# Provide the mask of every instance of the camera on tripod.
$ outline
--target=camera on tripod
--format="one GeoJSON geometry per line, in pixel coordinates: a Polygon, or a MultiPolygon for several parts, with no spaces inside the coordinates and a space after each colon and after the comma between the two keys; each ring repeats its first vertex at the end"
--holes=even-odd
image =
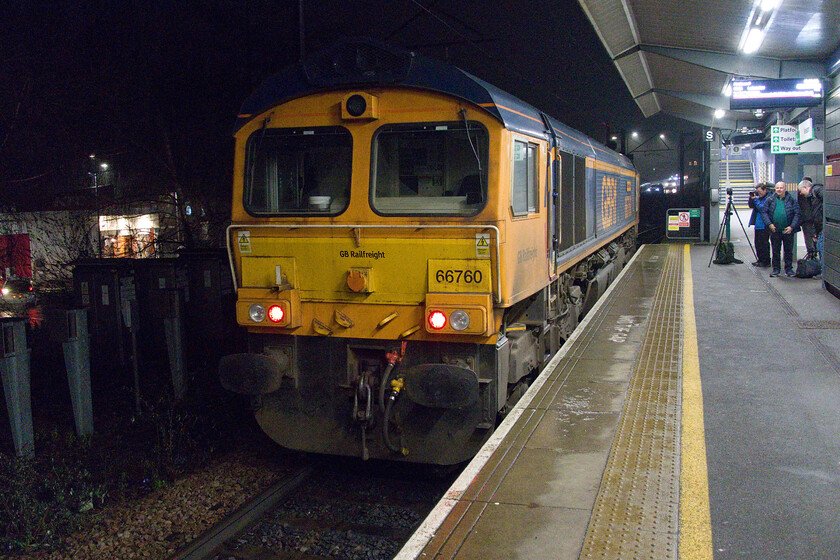
{"type": "Polygon", "coordinates": [[[728,196],[728,200],[725,208],[713,251],[709,261],[709,267],[717,254],[718,259],[714,260],[715,264],[723,264],[738,263],[744,262],[734,257],[735,252],[733,243],[729,239],[729,230],[730,218],[734,213],[740,224],[745,237],[754,255],[755,251],[750,241],[743,223],[734,206],[732,187],[726,187],[725,191],[728,196]]]}

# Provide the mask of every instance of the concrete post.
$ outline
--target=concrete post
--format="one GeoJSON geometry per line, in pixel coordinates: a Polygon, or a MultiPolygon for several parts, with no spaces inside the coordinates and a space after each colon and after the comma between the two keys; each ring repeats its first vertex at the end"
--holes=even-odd
{"type": "Polygon", "coordinates": [[[726,205],[726,200],[719,200],[720,177],[721,141],[719,131],[713,129],[712,134],[712,139],[708,140],[709,144],[709,187],[710,191],[709,208],[709,242],[713,244],[716,240],[710,237],[719,231],[720,223],[720,204],[726,205]]]}
{"type": "Polygon", "coordinates": [[[30,379],[30,351],[26,346],[25,319],[5,319],[0,322],[0,371],[16,454],[20,456],[34,456],[34,437],[31,406],[30,379]]]}
{"type": "Polygon", "coordinates": [[[81,436],[93,434],[92,404],[90,375],[89,338],[87,323],[87,310],[83,308],[66,310],[67,318],[67,327],[66,340],[62,342],[64,353],[65,363],[77,434],[81,436]]]}

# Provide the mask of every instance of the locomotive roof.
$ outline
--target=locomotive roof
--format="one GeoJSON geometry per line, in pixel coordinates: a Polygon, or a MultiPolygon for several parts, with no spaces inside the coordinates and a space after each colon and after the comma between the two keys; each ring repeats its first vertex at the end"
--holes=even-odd
{"type": "Polygon", "coordinates": [[[454,66],[421,56],[414,53],[365,39],[342,42],[329,49],[312,55],[296,65],[288,67],[264,81],[243,103],[235,125],[237,131],[257,115],[281,103],[317,91],[325,91],[349,87],[392,86],[425,89],[456,96],[481,107],[500,121],[508,129],[525,134],[550,140],[549,123],[556,137],[556,144],[561,150],[580,156],[590,157],[624,167],[633,167],[628,159],[600,143],[548,116],[510,94],[454,66]]]}

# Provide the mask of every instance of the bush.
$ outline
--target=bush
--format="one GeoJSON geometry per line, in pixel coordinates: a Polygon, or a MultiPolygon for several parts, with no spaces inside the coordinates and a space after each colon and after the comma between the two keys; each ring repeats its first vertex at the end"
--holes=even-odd
{"type": "Polygon", "coordinates": [[[74,460],[59,456],[51,456],[41,460],[25,458],[15,458],[0,454],[0,485],[4,490],[0,495],[0,542],[4,551],[16,552],[54,546],[61,537],[79,527],[88,511],[101,508],[107,495],[105,484],[97,480],[85,466],[74,460]]]}
{"type": "Polygon", "coordinates": [[[104,505],[137,498],[171,483],[178,477],[204,465],[211,459],[231,450],[249,445],[249,436],[261,437],[252,418],[236,395],[224,391],[214,383],[194,383],[184,400],[175,401],[170,390],[166,388],[142,403],[142,413],[138,416],[131,412],[131,392],[119,393],[101,401],[109,406],[96,408],[97,432],[90,436],[78,437],[66,416],[54,417],[60,408],[43,406],[35,424],[35,458],[16,458],[2,452],[11,448],[11,442],[1,442],[0,449],[0,556],[32,552],[37,549],[53,550],[60,546],[63,538],[97,520],[104,505]]]}

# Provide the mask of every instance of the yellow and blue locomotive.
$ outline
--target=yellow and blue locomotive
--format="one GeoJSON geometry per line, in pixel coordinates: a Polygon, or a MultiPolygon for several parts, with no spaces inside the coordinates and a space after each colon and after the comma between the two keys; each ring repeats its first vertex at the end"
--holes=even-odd
{"type": "Polygon", "coordinates": [[[457,68],[370,41],[346,41],[270,78],[245,101],[236,125],[232,221],[228,233],[231,268],[237,293],[236,319],[248,332],[248,353],[223,357],[218,374],[227,389],[253,396],[256,418],[262,429],[281,446],[312,452],[449,465],[471,458],[615,275],[633,250],[638,219],[638,176],[629,160],[506,93],[457,68]]]}

